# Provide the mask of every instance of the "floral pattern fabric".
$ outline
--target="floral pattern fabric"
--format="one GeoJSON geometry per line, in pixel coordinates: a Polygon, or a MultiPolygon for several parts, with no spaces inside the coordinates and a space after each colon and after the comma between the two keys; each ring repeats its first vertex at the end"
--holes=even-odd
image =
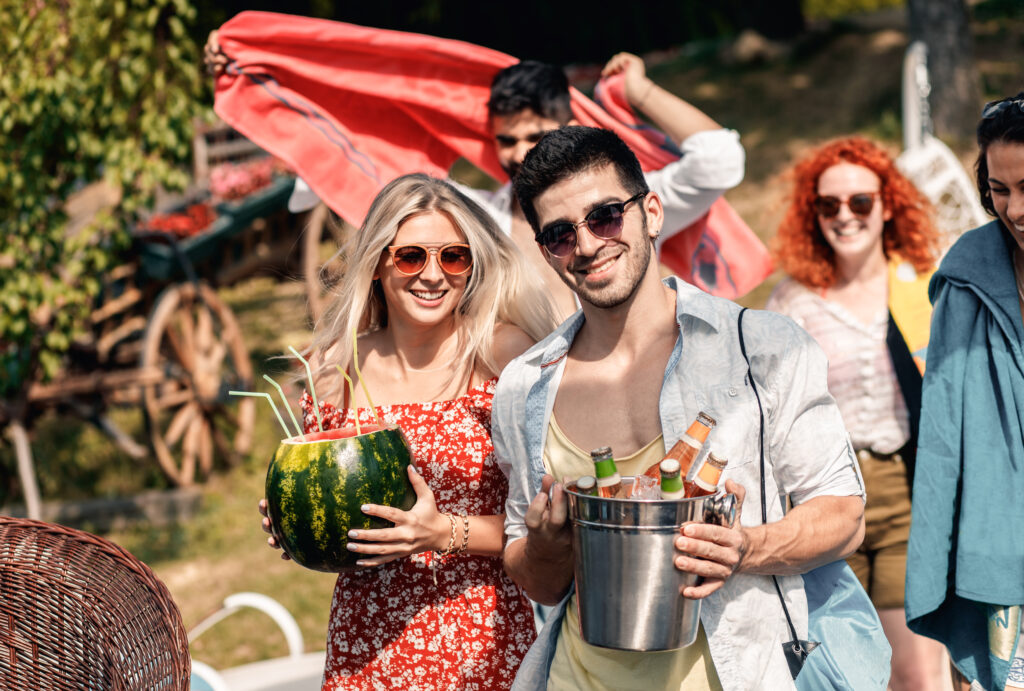
{"type": "MultiPolygon", "coordinates": [[[[323,690],[373,690],[394,689],[452,691],[486,691],[510,688],[518,666],[535,637],[534,617],[528,599],[503,571],[501,558],[459,554],[436,560],[430,551],[353,573],[339,574],[333,597],[328,634],[323,690]]],[[[399,426],[407,437],[416,466],[433,492],[439,512],[470,516],[502,514],[508,490],[507,480],[496,464],[490,437],[491,403],[497,379],[491,379],[450,401],[377,406],[382,421],[399,426]]],[[[375,422],[371,408],[339,410],[329,403],[319,402],[324,430],[353,424],[353,412],[362,424],[375,422]]],[[[305,431],[315,431],[317,424],[310,395],[304,393],[301,401],[305,431]]]]}

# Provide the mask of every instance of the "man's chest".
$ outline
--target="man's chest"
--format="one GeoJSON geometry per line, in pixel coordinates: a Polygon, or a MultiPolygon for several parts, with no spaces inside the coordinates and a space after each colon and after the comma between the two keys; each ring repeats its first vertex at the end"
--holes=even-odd
{"type": "Polygon", "coordinates": [[[639,362],[627,368],[602,367],[596,363],[568,362],[557,392],[553,413],[559,425],[569,439],[581,448],[587,449],[610,445],[617,454],[631,454],[644,446],[662,433],[659,412],[659,403],[665,364],[659,357],[657,362],[639,362]]]}

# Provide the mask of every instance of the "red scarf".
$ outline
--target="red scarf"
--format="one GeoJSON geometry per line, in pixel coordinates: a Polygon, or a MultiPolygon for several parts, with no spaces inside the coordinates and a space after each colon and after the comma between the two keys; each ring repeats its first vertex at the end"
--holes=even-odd
{"type": "MultiPolygon", "coordinates": [[[[445,178],[452,164],[461,156],[500,181],[508,180],[497,159],[488,125],[487,103],[494,74],[518,60],[503,53],[460,41],[275,13],[243,11],[221,27],[217,38],[232,62],[216,82],[215,110],[222,119],[260,146],[288,163],[331,209],[358,227],[379,189],[400,175],[418,171],[445,178]]],[[[686,229],[665,230],[660,260],[681,277],[715,295],[740,297],[761,282],[772,270],[767,249],[722,198],[707,215],[686,229]]],[[[599,86],[605,109],[571,88],[573,112],[580,124],[613,129],[633,149],[645,170],[657,170],[680,156],[670,140],[650,128],[640,126],[626,104],[621,78],[599,86]]]]}

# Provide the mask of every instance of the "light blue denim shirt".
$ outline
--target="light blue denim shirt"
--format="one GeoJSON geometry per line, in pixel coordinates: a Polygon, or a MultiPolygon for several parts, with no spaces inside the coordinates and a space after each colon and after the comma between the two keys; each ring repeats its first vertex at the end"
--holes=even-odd
{"type": "MultiPolygon", "coordinates": [[[[744,319],[743,331],[751,366],[765,410],[766,497],[768,522],[781,520],[787,494],[796,505],[818,496],[864,496],[863,483],[838,409],[826,386],[827,360],[813,339],[788,318],[769,312],[749,311],[744,319]]],[[[680,332],[664,372],[659,409],[666,448],[680,438],[701,410],[719,421],[710,438],[711,447],[730,461],[721,480],[732,479],[747,489],[741,520],[750,527],[761,523],[759,487],[759,414],[738,342],[737,319],[741,308],[733,302],[709,295],[672,276],[664,282],[677,293],[676,314],[680,332]]],[[[492,435],[497,460],[510,482],[505,531],[510,542],[527,535],[524,517],[531,499],[539,492],[544,471],[542,453],[556,391],[570,345],[585,319],[581,310],[545,339],[508,365],[500,377],[493,402],[492,435]]],[[[739,573],[702,603],[701,618],[718,675],[725,690],[795,688],[782,651],[782,643],[790,638],[779,600],[769,577],[739,573]]],[[[544,689],[568,595],[551,615],[520,668],[514,689],[544,689]]],[[[779,581],[800,638],[807,638],[807,606],[801,576],[780,576],[779,581]]]]}

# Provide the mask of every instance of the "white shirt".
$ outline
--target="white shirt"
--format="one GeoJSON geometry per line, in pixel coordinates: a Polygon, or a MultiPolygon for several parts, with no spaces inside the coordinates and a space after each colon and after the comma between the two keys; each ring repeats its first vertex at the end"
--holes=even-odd
{"type": "Polygon", "coordinates": [[[775,289],[764,308],[790,317],[806,330],[821,346],[829,360],[828,386],[838,405],[855,449],[869,449],[882,454],[893,453],[902,448],[910,439],[909,413],[897,380],[886,341],[888,325],[888,311],[882,310],[870,326],[861,322],[840,304],[826,299],[793,279],[785,279],[775,289]]]}

